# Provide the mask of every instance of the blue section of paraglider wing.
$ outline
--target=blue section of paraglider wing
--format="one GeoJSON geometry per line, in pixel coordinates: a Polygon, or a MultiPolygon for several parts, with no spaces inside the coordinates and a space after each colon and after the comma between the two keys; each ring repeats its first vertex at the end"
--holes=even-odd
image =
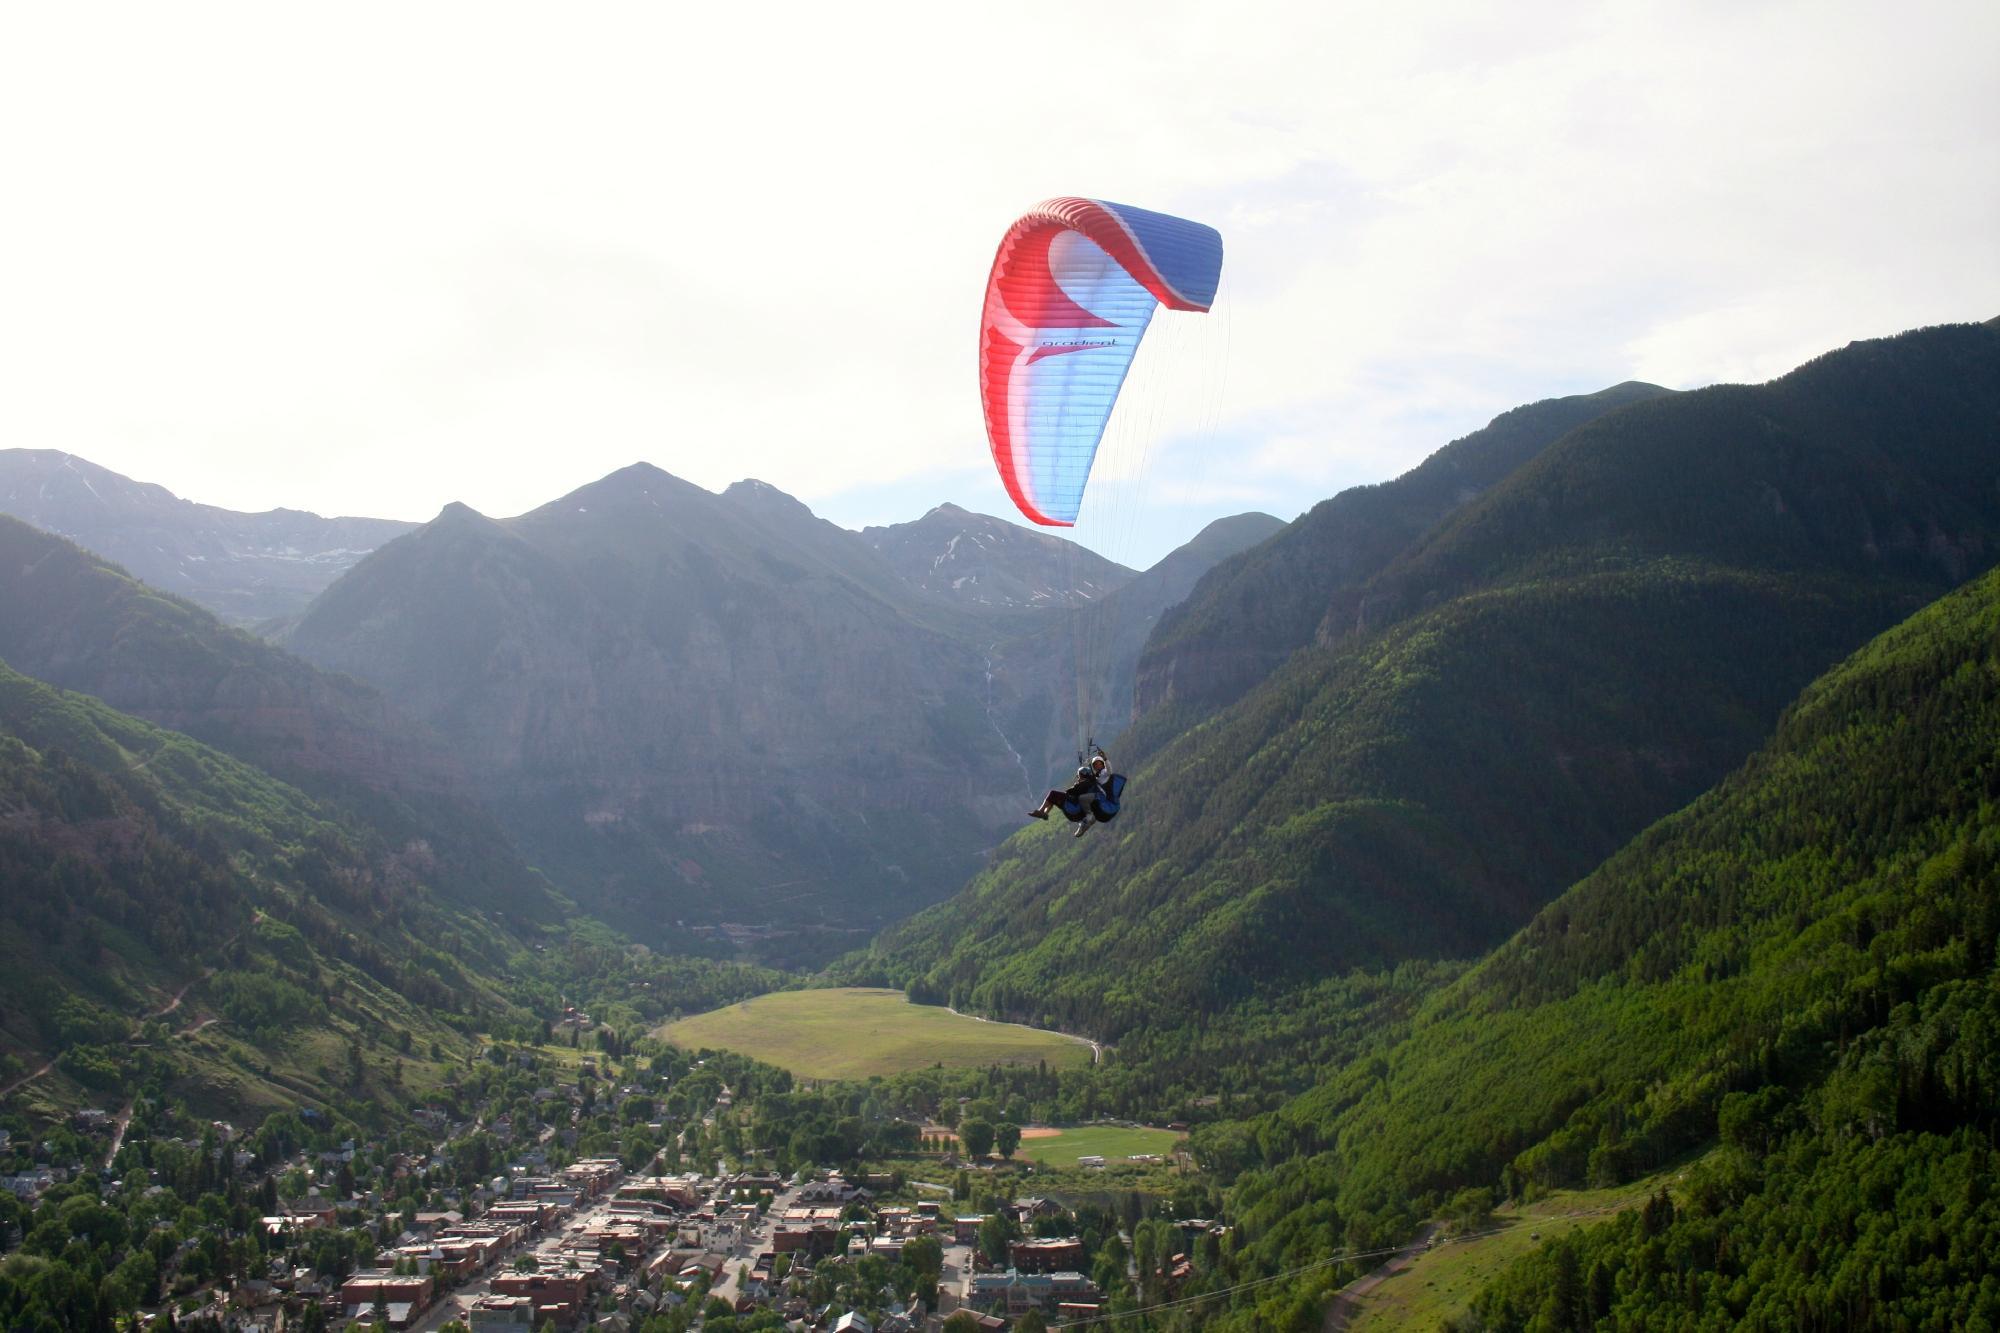
{"type": "Polygon", "coordinates": [[[1189,303],[1205,308],[1212,305],[1218,287],[1223,257],[1222,237],[1214,228],[1185,219],[1117,203],[1098,201],[1118,216],[1138,242],[1144,254],[1164,280],[1189,303]]]}

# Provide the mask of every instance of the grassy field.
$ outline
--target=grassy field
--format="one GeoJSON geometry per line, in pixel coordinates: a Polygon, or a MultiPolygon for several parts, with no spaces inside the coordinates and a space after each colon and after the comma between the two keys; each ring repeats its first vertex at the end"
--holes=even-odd
{"type": "Polygon", "coordinates": [[[1349,1328],[1354,1333],[1382,1333],[1399,1329],[1436,1329],[1444,1318],[1465,1315],[1476,1292],[1497,1273],[1534,1248],[1578,1228],[1602,1223],[1618,1212],[1641,1205],[1664,1184],[1671,1190],[1678,1171],[1674,1170],[1614,1189],[1558,1192],[1527,1205],[1501,1207],[1494,1214],[1494,1234],[1467,1240],[1442,1241],[1416,1258],[1413,1264],[1361,1298],[1349,1328]]]}
{"type": "Polygon", "coordinates": [[[1082,1155],[1104,1156],[1107,1168],[1124,1164],[1131,1155],[1157,1154],[1171,1162],[1174,1149],[1184,1136],[1169,1130],[1093,1125],[1063,1129],[1053,1137],[1023,1138],[1015,1154],[1016,1158],[1031,1160],[1054,1167],[1073,1167],[1082,1155]]]}
{"type": "Polygon", "coordinates": [[[952,1068],[1047,1061],[1052,1068],[1089,1064],[1091,1048],[1076,1040],[1040,1030],[957,1015],[941,1007],[910,1004],[899,990],[841,988],[772,993],[664,1026],[655,1034],[684,1049],[714,1048],[735,1051],[813,1079],[862,1079],[941,1064],[952,1068]]]}

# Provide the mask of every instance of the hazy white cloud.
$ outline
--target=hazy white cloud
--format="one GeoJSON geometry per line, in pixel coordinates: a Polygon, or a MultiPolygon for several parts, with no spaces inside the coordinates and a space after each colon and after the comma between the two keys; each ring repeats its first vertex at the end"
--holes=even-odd
{"type": "Polygon", "coordinates": [[[1386,478],[1515,403],[1640,377],[1675,387],[1768,376],[1852,338],[2000,313],[2000,11],[1989,4],[1713,4],[1102,7],[1030,3],[1007,17],[941,5],[683,10],[651,5],[13,6],[1,12],[0,417],[6,445],[62,447],[213,504],[425,517],[453,498],[498,515],[521,511],[639,457],[710,487],[755,474],[850,524],[911,516],[936,499],[999,512],[1006,502],[986,473],[972,371],[979,292],[999,232],[1019,209],[1051,193],[1088,193],[1214,221],[1229,246],[1222,307],[1152,372],[1151,399],[1103,458],[1108,506],[1126,512],[1121,558],[1150,559],[1203,516],[1254,505],[1288,517],[1344,484],[1386,478]]]}

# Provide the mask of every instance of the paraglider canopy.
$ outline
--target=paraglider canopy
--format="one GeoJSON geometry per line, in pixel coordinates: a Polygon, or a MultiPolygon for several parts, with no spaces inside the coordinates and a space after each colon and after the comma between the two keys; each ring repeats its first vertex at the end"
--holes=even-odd
{"type": "Polygon", "coordinates": [[[1040,203],[1013,223],[1000,243],[987,283],[980,346],[981,395],[992,456],[1008,494],[1028,519],[1049,526],[1072,526],[1077,519],[1092,462],[1129,367],[1156,308],[1206,312],[1216,296],[1222,258],[1221,235],[1203,224],[1121,204],[1064,196],[1040,203]]]}

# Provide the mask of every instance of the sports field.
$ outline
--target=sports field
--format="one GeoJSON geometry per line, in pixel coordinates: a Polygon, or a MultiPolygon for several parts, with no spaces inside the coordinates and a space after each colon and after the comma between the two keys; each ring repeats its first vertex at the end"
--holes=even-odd
{"type": "Polygon", "coordinates": [[[1053,1167],[1074,1167],[1081,1156],[1103,1156],[1107,1168],[1128,1163],[1132,1155],[1157,1154],[1171,1164],[1174,1149],[1184,1136],[1174,1131],[1106,1125],[1089,1125],[1050,1131],[1039,1128],[1026,1132],[1014,1156],[1018,1159],[1028,1159],[1053,1167]]]}
{"type": "Polygon", "coordinates": [[[942,1064],[950,1068],[1046,1062],[1053,1068],[1089,1065],[1092,1052],[1087,1044],[1055,1033],[957,1015],[942,1007],[910,1004],[900,991],[868,987],[774,992],[664,1026],[655,1034],[684,1049],[710,1048],[734,1051],[813,1079],[863,1079],[942,1064]]]}

